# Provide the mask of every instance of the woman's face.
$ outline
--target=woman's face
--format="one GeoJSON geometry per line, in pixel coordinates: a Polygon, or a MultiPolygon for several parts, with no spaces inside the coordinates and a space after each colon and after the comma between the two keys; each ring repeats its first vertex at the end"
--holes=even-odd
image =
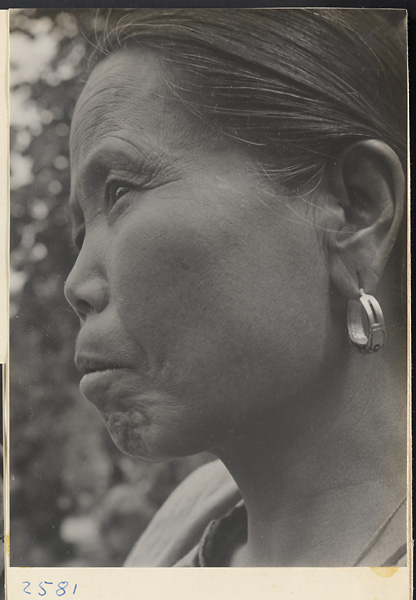
{"type": "Polygon", "coordinates": [[[76,107],[71,134],[72,191],[75,231],[81,250],[66,284],[67,297],[82,319],[75,360],[84,375],[80,386],[84,396],[98,407],[116,444],[126,453],[151,460],[184,455],[225,446],[264,419],[281,419],[293,399],[313,385],[326,348],[329,278],[319,240],[308,216],[305,199],[285,198],[238,143],[221,137],[185,110],[169,89],[162,59],[148,51],[122,51],[103,61],[93,72],[76,107]]]}

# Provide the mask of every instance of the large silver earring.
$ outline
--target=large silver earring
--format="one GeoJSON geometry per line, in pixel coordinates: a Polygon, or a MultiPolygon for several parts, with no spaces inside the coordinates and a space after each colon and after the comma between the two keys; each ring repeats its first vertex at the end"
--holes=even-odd
{"type": "Polygon", "coordinates": [[[380,306],[377,300],[371,295],[365,293],[363,289],[360,289],[360,298],[357,300],[349,299],[347,307],[347,328],[350,341],[355,348],[362,353],[370,353],[378,351],[383,347],[386,337],[385,327],[383,314],[380,306]],[[365,314],[367,319],[366,327],[363,324],[363,314],[365,314]]]}

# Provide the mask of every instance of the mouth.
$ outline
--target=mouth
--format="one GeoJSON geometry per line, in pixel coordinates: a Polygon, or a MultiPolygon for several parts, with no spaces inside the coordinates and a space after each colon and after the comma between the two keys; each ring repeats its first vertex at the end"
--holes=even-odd
{"type": "Polygon", "coordinates": [[[83,379],[88,377],[104,375],[113,373],[120,370],[120,367],[113,367],[111,368],[95,369],[83,373],[83,379]]]}
{"type": "Polygon", "coordinates": [[[114,371],[123,368],[122,365],[117,364],[114,362],[99,358],[93,357],[89,357],[82,355],[77,355],[75,359],[75,363],[77,368],[83,376],[94,374],[102,374],[114,371]]]}
{"type": "Polygon", "coordinates": [[[92,370],[83,374],[80,383],[80,390],[88,400],[97,405],[101,403],[103,399],[105,391],[114,390],[113,387],[119,379],[119,372],[121,372],[121,368],[105,368],[97,370],[92,370]]]}
{"type": "Polygon", "coordinates": [[[94,367],[90,367],[89,371],[83,371],[83,375],[80,382],[80,390],[82,394],[88,401],[97,406],[100,410],[104,410],[109,401],[116,402],[120,395],[124,395],[123,390],[123,382],[125,379],[125,371],[120,367],[107,367],[95,365],[94,367]]]}

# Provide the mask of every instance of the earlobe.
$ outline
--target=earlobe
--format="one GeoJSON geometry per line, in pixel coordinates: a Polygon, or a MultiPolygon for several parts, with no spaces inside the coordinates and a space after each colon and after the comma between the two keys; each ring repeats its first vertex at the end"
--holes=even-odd
{"type": "Polygon", "coordinates": [[[345,298],[358,298],[360,287],[368,293],[374,294],[393,246],[396,240],[403,214],[405,194],[405,178],[402,166],[396,153],[386,144],[377,140],[367,140],[352,144],[333,165],[330,180],[331,195],[341,208],[341,221],[339,229],[333,231],[329,237],[328,249],[331,267],[331,280],[345,298]]]}

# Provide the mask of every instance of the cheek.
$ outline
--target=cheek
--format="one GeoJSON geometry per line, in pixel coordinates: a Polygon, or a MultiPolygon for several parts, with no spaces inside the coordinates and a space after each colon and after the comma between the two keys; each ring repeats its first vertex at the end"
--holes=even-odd
{"type": "Polygon", "coordinates": [[[140,218],[125,218],[117,233],[112,254],[111,273],[112,286],[117,290],[117,310],[126,329],[141,342],[155,368],[177,369],[173,376],[177,386],[185,380],[199,394],[208,387],[212,396],[241,394],[241,380],[250,395],[261,380],[263,387],[271,390],[278,380],[282,387],[292,385],[294,376],[298,381],[301,369],[313,371],[322,354],[327,328],[324,299],[328,292],[327,274],[319,255],[315,232],[303,229],[299,232],[288,220],[276,227],[268,215],[255,221],[243,217],[225,232],[219,223],[206,223],[203,217],[189,219],[189,211],[170,211],[156,207],[151,212],[140,211],[140,218]]]}
{"type": "Polygon", "coordinates": [[[186,440],[187,447],[197,452],[209,447],[214,443],[213,432],[221,437],[229,427],[237,404],[244,404],[246,398],[241,398],[253,360],[253,354],[258,352],[258,344],[254,344],[248,318],[239,316],[240,286],[230,270],[226,255],[230,240],[224,243],[222,234],[214,227],[207,228],[203,221],[189,223],[184,215],[179,219],[171,215],[162,220],[158,214],[153,219],[125,220],[116,235],[112,247],[110,272],[111,288],[118,291],[114,298],[119,317],[125,329],[144,348],[149,362],[152,381],[157,388],[170,396],[176,408],[166,422],[164,407],[153,413],[153,423],[160,425],[160,431],[169,431],[175,440],[186,440]],[[204,235],[204,229],[209,231],[209,240],[204,235]]]}
{"type": "MultiPolygon", "coordinates": [[[[171,413],[164,403],[152,404],[152,427],[146,430],[145,442],[153,456],[178,455],[205,450],[261,414],[271,414],[280,409],[285,400],[311,387],[320,375],[325,356],[329,326],[327,306],[328,290],[328,273],[320,254],[315,230],[294,225],[292,219],[271,220],[270,214],[256,212],[256,219],[241,212],[226,224],[224,218],[207,220],[202,212],[183,210],[176,202],[174,210],[154,204],[149,210],[138,210],[120,220],[114,233],[110,254],[109,279],[117,312],[125,330],[144,349],[148,359],[150,378],[153,387],[170,399],[171,413]],[[163,446],[165,454],[157,449],[163,446]]],[[[129,447],[137,438],[127,420],[119,420],[113,428],[119,444],[129,447]]],[[[134,424],[134,413],[129,421],[134,424]]]]}
{"type": "Polygon", "coordinates": [[[154,218],[125,221],[115,236],[111,254],[110,273],[111,288],[115,290],[114,301],[121,321],[126,329],[144,348],[154,366],[160,368],[167,362],[179,361],[190,348],[203,344],[207,337],[207,330],[212,329],[218,320],[221,291],[224,283],[219,275],[218,255],[222,253],[211,230],[209,240],[204,237],[203,223],[198,226],[186,222],[186,215],[177,216],[167,215],[161,219],[160,212],[154,218]]]}
{"type": "Polygon", "coordinates": [[[327,306],[329,287],[328,271],[321,258],[314,231],[311,235],[304,232],[302,237],[289,227],[274,228],[274,238],[268,234],[266,225],[251,246],[238,249],[238,253],[228,257],[229,269],[234,275],[229,302],[234,299],[233,321],[238,341],[248,346],[247,357],[250,373],[254,374],[253,386],[257,382],[266,394],[276,397],[296,393],[317,376],[325,359],[328,335],[330,328],[327,306]],[[242,263],[244,268],[238,269],[242,263]]]}

